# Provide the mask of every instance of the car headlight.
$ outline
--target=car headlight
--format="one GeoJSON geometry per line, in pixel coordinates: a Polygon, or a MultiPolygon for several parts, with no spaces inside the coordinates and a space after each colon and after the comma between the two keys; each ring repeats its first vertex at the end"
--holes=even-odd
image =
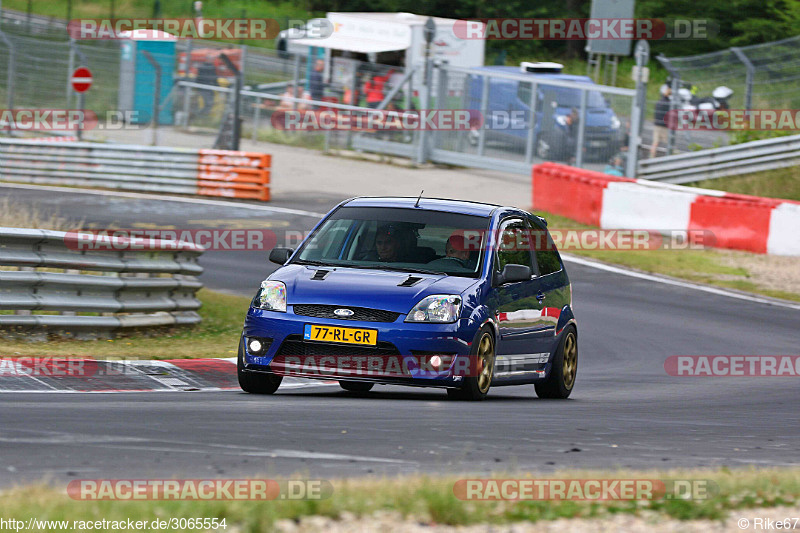
{"type": "Polygon", "coordinates": [[[284,282],[265,280],[261,282],[261,286],[253,301],[253,307],[266,310],[286,312],[286,287],[284,282]]]}
{"type": "Polygon", "coordinates": [[[616,130],[620,128],[621,124],[620,120],[615,116],[611,116],[611,129],[616,130]]]}
{"type": "Polygon", "coordinates": [[[461,312],[462,300],[460,296],[450,295],[432,295],[425,298],[415,305],[414,307],[408,314],[404,322],[417,322],[448,323],[455,322],[459,317],[461,312]]]}

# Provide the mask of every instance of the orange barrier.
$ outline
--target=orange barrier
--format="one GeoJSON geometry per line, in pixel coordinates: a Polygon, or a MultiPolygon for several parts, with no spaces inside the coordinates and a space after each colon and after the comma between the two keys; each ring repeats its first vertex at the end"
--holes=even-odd
{"type": "Polygon", "coordinates": [[[199,151],[197,175],[197,194],[208,196],[218,196],[234,198],[253,199],[264,201],[270,201],[271,155],[251,152],[203,149],[199,151]]]}

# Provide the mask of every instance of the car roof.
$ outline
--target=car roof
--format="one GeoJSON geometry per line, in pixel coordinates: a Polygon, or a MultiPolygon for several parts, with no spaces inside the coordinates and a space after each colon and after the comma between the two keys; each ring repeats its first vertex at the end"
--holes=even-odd
{"type": "MultiPolygon", "coordinates": [[[[486,66],[470,69],[480,71],[512,73],[515,74],[527,74],[534,75],[538,77],[548,77],[559,80],[593,84],[595,83],[590,77],[586,76],[551,72],[533,73],[522,73],[519,67],[511,66],[486,66]]],[[[503,79],[501,80],[493,80],[496,82],[505,82],[512,83],[517,80],[509,80],[503,79]]]]}
{"type": "MultiPolygon", "coordinates": [[[[496,204],[459,200],[421,197],[418,208],[427,210],[459,213],[468,215],[489,217],[496,209],[504,207],[496,204]]],[[[406,208],[414,208],[418,198],[414,197],[357,197],[344,202],[341,206],[352,207],[383,207],[406,208]]],[[[517,209],[510,207],[506,209],[517,209]]]]}

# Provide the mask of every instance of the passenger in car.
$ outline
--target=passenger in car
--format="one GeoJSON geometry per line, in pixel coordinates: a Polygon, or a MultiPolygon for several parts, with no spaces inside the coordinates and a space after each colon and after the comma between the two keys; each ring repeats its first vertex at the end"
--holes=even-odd
{"type": "Polygon", "coordinates": [[[415,248],[416,240],[412,232],[408,229],[404,227],[391,224],[386,224],[379,227],[376,233],[374,247],[363,259],[366,260],[376,260],[384,262],[406,262],[413,261],[411,251],[415,248]]]}
{"type": "Polygon", "coordinates": [[[428,263],[428,266],[441,268],[454,267],[466,267],[470,259],[470,252],[467,248],[464,236],[460,233],[454,233],[448,239],[445,246],[445,256],[434,260],[428,263]]]}

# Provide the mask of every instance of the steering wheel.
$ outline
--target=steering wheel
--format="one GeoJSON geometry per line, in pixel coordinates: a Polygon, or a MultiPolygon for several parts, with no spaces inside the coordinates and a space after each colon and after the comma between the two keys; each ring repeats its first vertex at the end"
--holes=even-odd
{"type": "Polygon", "coordinates": [[[434,261],[450,261],[455,262],[458,266],[462,268],[466,268],[466,264],[465,261],[456,257],[447,256],[438,259],[434,261]]]}

